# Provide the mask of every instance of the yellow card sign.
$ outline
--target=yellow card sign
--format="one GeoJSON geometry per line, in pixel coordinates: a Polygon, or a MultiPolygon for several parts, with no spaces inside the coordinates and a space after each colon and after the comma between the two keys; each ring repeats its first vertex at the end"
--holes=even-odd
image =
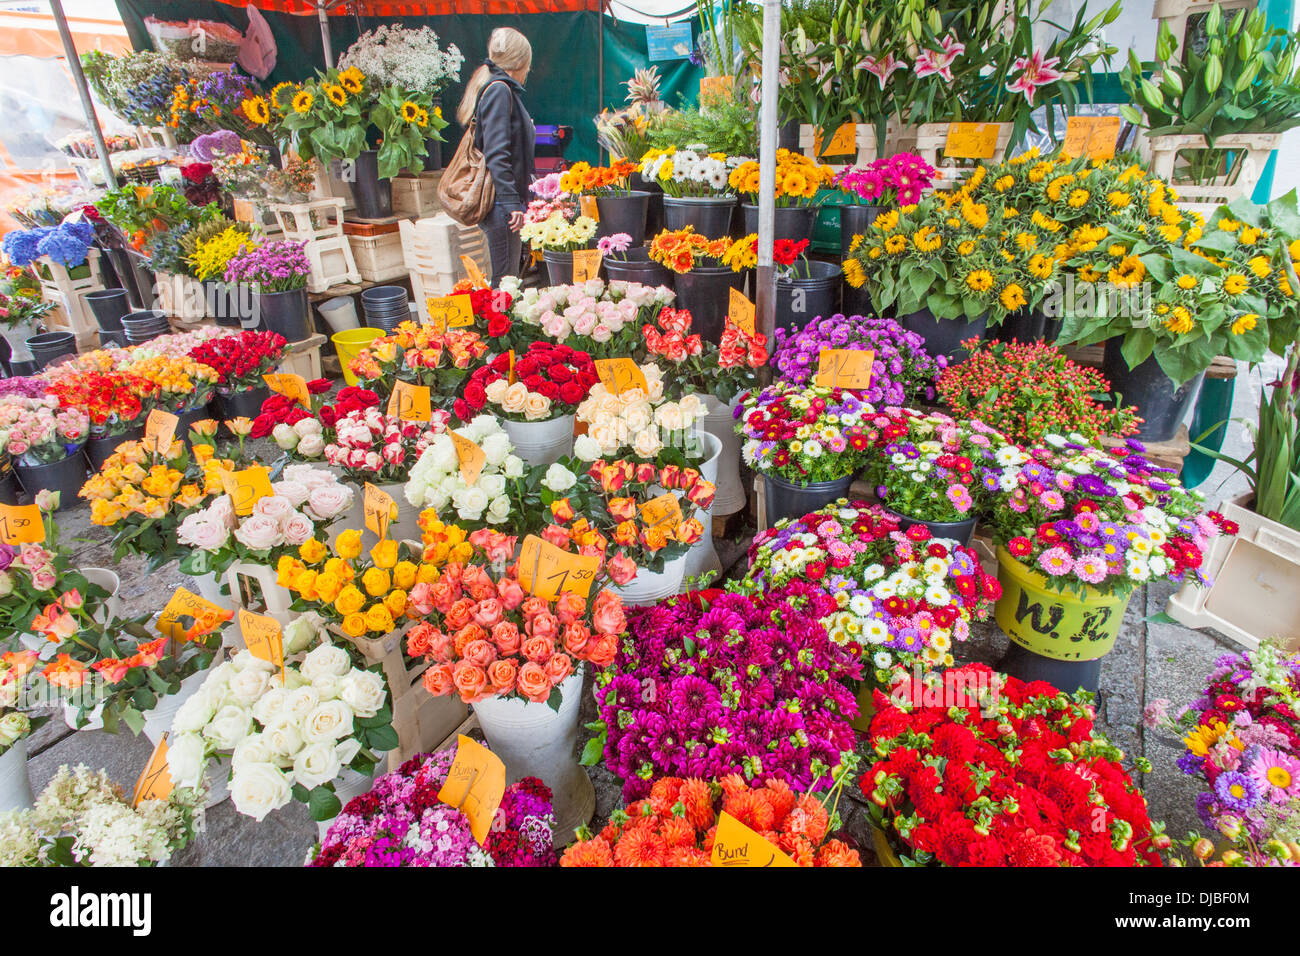
{"type": "Polygon", "coordinates": [[[487,459],[484,452],[478,445],[452,430],[449,434],[455,448],[459,462],[461,475],[467,485],[473,485],[477,480],[487,459]]]}
{"type": "Polygon", "coordinates": [[[648,394],[648,384],[642,371],[632,359],[628,358],[596,359],[595,364],[598,375],[608,392],[615,395],[638,388],[648,394]]]}
{"type": "Polygon", "coordinates": [[[464,735],[459,735],[456,754],[445,781],[438,794],[438,800],[459,810],[467,817],[473,836],[481,846],[486,839],[492,822],[504,793],[506,776],[504,762],[491,751],[464,735]]]}
{"type": "Polygon", "coordinates": [[[572,251],[573,269],[573,284],[580,284],[592,279],[598,279],[602,261],[602,254],[599,249],[584,249],[572,251]]]}
{"type": "Polygon", "coordinates": [[[306,410],[311,411],[311,402],[310,395],[305,378],[300,375],[292,373],[269,373],[263,375],[263,379],[271,390],[301,404],[306,410]]]}
{"type": "Polygon", "coordinates": [[[821,130],[817,130],[814,137],[814,154],[821,156],[838,156],[856,153],[856,125],[852,123],[846,123],[837,128],[828,143],[822,148],[823,138],[821,130]]]}
{"type": "Polygon", "coordinates": [[[430,297],[425,300],[431,323],[441,331],[453,328],[469,327],[475,324],[471,297],[465,293],[441,297],[430,297]]]}
{"type": "Polygon", "coordinates": [[[225,491],[231,498],[234,511],[237,515],[244,516],[251,514],[256,502],[262,498],[272,496],[273,492],[266,467],[260,466],[252,466],[239,471],[221,471],[220,475],[225,491]]]}
{"type": "Polygon", "coordinates": [[[732,287],[730,291],[728,317],[735,326],[751,338],[756,335],[755,305],[740,291],[732,287]]]}
{"type": "Polygon", "coordinates": [[[513,385],[516,381],[516,370],[515,372],[516,356],[515,351],[512,349],[508,351],[508,384],[513,385]]]}
{"type": "Polygon", "coordinates": [[[561,593],[574,593],[587,598],[602,560],[596,555],[583,555],[567,552],[534,535],[528,535],[522,544],[518,566],[518,576],[521,586],[530,593],[549,601],[556,600],[561,593]]]}
{"type": "Polygon", "coordinates": [[[382,539],[387,537],[389,523],[397,517],[397,508],[393,498],[385,492],[367,481],[364,486],[364,521],[367,528],[382,539]]]}
{"type": "Polygon", "coordinates": [[[9,545],[44,542],[45,537],[45,528],[40,510],[36,504],[21,506],[0,504],[0,540],[9,545]]]}
{"type": "Polygon", "coordinates": [[[178,642],[188,640],[190,633],[196,630],[206,633],[221,619],[228,618],[229,612],[182,587],[178,587],[160,615],[154,628],[163,636],[178,642]]]}
{"type": "Polygon", "coordinates": [[[719,97],[729,101],[733,99],[734,93],[734,76],[729,75],[711,76],[701,78],[699,96],[700,100],[719,97]]]}
{"type": "Polygon", "coordinates": [[[270,663],[281,670],[282,677],[284,672],[284,660],[281,625],[276,619],[239,608],[236,613],[246,648],[256,657],[270,663]]]}
{"type": "Polygon", "coordinates": [[[991,159],[995,154],[999,129],[998,124],[958,123],[950,123],[944,151],[947,158],[991,159]]]}
{"type": "Polygon", "coordinates": [[[486,289],[491,285],[477,264],[470,256],[462,254],[460,258],[468,277],[475,288],[486,289]]]}
{"type": "Polygon", "coordinates": [[[641,505],[639,510],[642,521],[651,528],[666,525],[670,532],[676,531],[683,519],[679,503],[674,495],[670,493],[665,493],[641,505]]]}
{"type": "Polygon", "coordinates": [[[719,817],[710,862],[713,867],[797,867],[790,858],[770,842],[726,812],[722,812],[719,817]]]}
{"type": "Polygon", "coordinates": [[[600,220],[598,203],[595,196],[589,195],[582,195],[579,200],[580,208],[580,214],[597,222],[600,220]]]}
{"type": "Polygon", "coordinates": [[[1120,118],[1116,116],[1072,116],[1067,119],[1066,135],[1061,150],[1063,155],[1071,157],[1085,156],[1090,159],[1099,160],[1112,159],[1115,154],[1120,128],[1120,118]]]}
{"type": "Polygon", "coordinates": [[[874,352],[870,350],[830,349],[822,349],[819,354],[819,365],[815,381],[816,385],[829,388],[864,389],[869,387],[874,356],[874,352]]]}
{"type": "Polygon", "coordinates": [[[167,741],[168,733],[164,732],[154,749],[146,766],[138,779],[133,792],[131,805],[136,808],[143,800],[166,800],[173,791],[173,783],[167,763],[167,741]]]}
{"type": "Polygon", "coordinates": [[[387,415],[403,421],[412,421],[427,422],[431,420],[431,392],[429,387],[398,380],[389,399],[387,407],[387,415]]]}
{"type": "Polygon", "coordinates": [[[160,409],[153,409],[146,418],[144,441],[147,447],[151,447],[158,453],[165,453],[170,447],[175,437],[175,431],[179,422],[178,417],[160,409]]]}

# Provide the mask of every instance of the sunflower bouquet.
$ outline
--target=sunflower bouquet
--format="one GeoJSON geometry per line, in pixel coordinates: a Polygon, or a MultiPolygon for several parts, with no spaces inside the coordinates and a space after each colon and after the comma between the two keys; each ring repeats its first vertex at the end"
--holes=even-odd
{"type": "MultiPolygon", "coordinates": [[[[778,149],[776,161],[776,205],[781,206],[812,206],[819,189],[830,185],[835,175],[831,168],[801,154],[785,149],[778,149]]],[[[759,162],[752,160],[746,160],[731,171],[728,178],[728,185],[739,194],[747,197],[750,203],[757,203],[759,191],[759,162]]]]}

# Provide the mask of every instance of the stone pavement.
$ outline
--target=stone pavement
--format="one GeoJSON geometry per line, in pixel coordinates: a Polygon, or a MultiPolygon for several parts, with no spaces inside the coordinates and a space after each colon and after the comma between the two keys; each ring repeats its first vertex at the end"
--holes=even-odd
{"type": "MultiPolygon", "coordinates": [[[[1116,647],[1102,665],[1098,723],[1129,756],[1146,756],[1154,766],[1151,775],[1137,775],[1148,797],[1152,818],[1166,821],[1171,834],[1180,835],[1199,827],[1194,807],[1197,784],[1174,765],[1182,750],[1176,742],[1140,728],[1142,708],[1159,697],[1177,704],[1192,702],[1215,658],[1237,647],[1218,634],[1145,620],[1163,610],[1172,588],[1164,583],[1138,590],[1130,603],[1116,647]]],[[[184,866],[300,866],[318,833],[304,806],[293,802],[259,824],[236,813],[229,799],[206,812],[206,831],[172,863],[184,866]]],[[[29,749],[32,786],[37,793],[63,764],[102,768],[129,789],[152,750],[146,738],[67,729],[58,714],[33,736],[29,749]]],[[[63,541],[75,544],[79,566],[112,567],[122,579],[122,593],[126,607],[160,609],[184,579],[174,563],[148,574],[141,558],[114,562],[105,532],[89,524],[87,507],[77,506],[58,515],[63,541]]],[[[992,624],[978,626],[959,657],[994,663],[1006,649],[1007,638],[992,624]]],[[[1201,487],[1211,504],[1245,491],[1245,481],[1222,463],[1201,487]]],[[[619,781],[600,767],[592,771],[597,790],[597,823],[619,806],[619,781]]],[[[1246,377],[1243,365],[1234,400],[1233,417],[1255,419],[1260,375],[1246,377]]],[[[742,561],[748,537],[716,542],[725,566],[742,561]]],[[[1224,451],[1240,459],[1250,447],[1243,426],[1231,424],[1224,451]]],[[[854,836],[866,837],[861,809],[852,801],[842,801],[840,807],[854,836]]],[[[1268,368],[1266,381],[1276,378],[1280,365],[1268,368]]]]}

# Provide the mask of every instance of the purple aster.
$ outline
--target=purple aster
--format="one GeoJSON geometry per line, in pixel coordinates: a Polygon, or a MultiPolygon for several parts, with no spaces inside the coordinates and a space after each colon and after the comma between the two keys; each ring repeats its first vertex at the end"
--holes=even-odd
{"type": "Polygon", "coordinates": [[[1225,771],[1219,775],[1214,784],[1214,792],[1225,809],[1238,812],[1248,810],[1258,802],[1260,795],[1258,784],[1247,774],[1237,771],[1225,771]]]}

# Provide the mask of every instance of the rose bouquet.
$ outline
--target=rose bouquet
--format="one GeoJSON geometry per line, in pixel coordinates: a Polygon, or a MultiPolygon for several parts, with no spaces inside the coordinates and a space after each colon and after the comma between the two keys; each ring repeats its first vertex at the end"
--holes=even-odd
{"type": "Polygon", "coordinates": [[[77,358],[85,367],[107,359],[110,363],[119,359],[129,364],[132,360],[161,356],[179,359],[189,358],[193,349],[204,343],[238,334],[233,329],[216,326],[201,326],[190,331],[165,334],[154,338],[142,344],[122,349],[107,349],[83,354],[77,358]]]}
{"type": "Polygon", "coordinates": [[[853,474],[867,461],[870,439],[867,423],[873,409],[854,391],[813,385],[801,386],[778,382],[757,391],[749,391],[737,412],[737,430],[745,440],[742,449],[742,460],[756,471],[803,484],[838,479],[853,474]]]}
{"type": "Polygon", "coordinates": [[[475,564],[448,563],[429,593],[434,608],[407,633],[406,651],[413,657],[424,657],[431,663],[422,676],[423,685],[434,697],[456,694],[468,704],[494,697],[515,698],[559,709],[562,693],[560,685],[587,660],[597,668],[608,666],[614,659],[625,622],[621,598],[605,589],[589,600],[569,591],[552,601],[527,593],[519,582],[517,564],[497,573],[475,564]]]}
{"type": "Polygon", "coordinates": [[[520,239],[528,244],[533,251],[567,252],[587,247],[596,232],[597,222],[589,217],[580,215],[571,221],[560,211],[554,211],[543,220],[525,223],[519,231],[520,239]]]}
{"type": "Polygon", "coordinates": [[[1210,540],[1221,533],[1234,534],[1237,527],[1216,512],[1201,513],[1201,494],[1183,489],[1171,470],[1154,466],[1145,458],[1142,444],[1130,438],[1125,447],[1106,452],[1086,444],[1081,436],[1048,435],[1046,445],[1015,455],[1004,453],[1000,468],[983,468],[979,476],[987,490],[994,493],[990,521],[995,542],[1017,561],[1046,575],[1052,589],[1086,593],[1086,588],[1122,595],[1155,578],[1180,582],[1189,574],[1204,587],[1211,583],[1200,567],[1210,540]]]}
{"type": "Polygon", "coordinates": [[[766,337],[760,334],[750,335],[727,320],[719,344],[705,343],[698,334],[691,333],[691,316],[690,311],[665,307],[653,322],[642,326],[644,358],[667,369],[664,386],[668,396],[679,400],[688,393],[712,395],[723,403],[729,403],[738,394],[756,385],[755,370],[767,363],[766,337]]]}
{"type": "Polygon", "coordinates": [[[89,420],[88,438],[102,438],[122,434],[135,425],[141,422],[147,413],[147,408],[142,399],[150,393],[149,383],[132,375],[120,372],[101,373],[93,371],[56,379],[48,384],[49,393],[57,396],[61,407],[85,409],[89,420]]]}
{"type": "Polygon", "coordinates": [[[68,866],[115,867],[160,865],[186,846],[203,826],[204,792],[176,787],[166,800],[148,799],[133,807],[129,796],[103,770],[93,771],[81,764],[72,770],[64,764],[55,774],[30,810],[14,810],[0,815],[0,866],[68,866]]]}
{"type": "Polygon", "coordinates": [[[861,397],[873,405],[899,405],[914,401],[933,402],[936,396],[935,382],[948,363],[945,356],[931,357],[925,350],[922,336],[905,330],[894,319],[836,315],[813,319],[797,334],[780,327],[775,330],[776,345],[771,362],[784,381],[798,385],[806,385],[813,381],[822,349],[871,350],[874,354],[869,388],[861,391],[861,397]]]}
{"type": "Polygon", "coordinates": [[[724,197],[734,195],[729,180],[731,172],[746,161],[746,157],[730,156],[720,153],[708,153],[704,146],[691,145],[687,148],[648,149],[637,168],[644,181],[658,183],[668,197],[724,197]]]}
{"type": "Polygon", "coordinates": [[[505,788],[495,822],[482,847],[476,842],[464,813],[437,799],[455,758],[457,744],[436,753],[416,755],[397,770],[377,778],[370,792],[352,799],[330,826],[329,831],[307,864],[314,867],[471,866],[522,867],[555,866],[555,851],[552,840],[554,821],[550,791],[538,778],[526,777],[505,788]]]}
{"type": "Polygon", "coordinates": [[[709,866],[720,812],[728,814],[778,848],[802,867],[861,867],[859,853],[840,839],[827,839],[833,827],[832,814],[816,795],[794,792],[785,781],[773,777],[758,785],[731,773],[715,784],[698,778],[663,777],[655,781],[648,796],[612,814],[608,825],[595,836],[587,835],[566,849],[559,863],[560,867],[709,866]]]}
{"type": "Polygon", "coordinates": [[[605,571],[616,585],[625,585],[634,578],[639,568],[657,572],[702,538],[708,511],[717,490],[697,469],[670,464],[659,468],[652,464],[619,460],[608,462],[602,460],[592,463],[586,471],[572,472],[563,461],[552,464],[540,481],[540,503],[549,510],[551,523],[541,530],[544,538],[562,549],[602,556],[605,571]],[[671,494],[677,512],[666,517],[643,513],[642,508],[652,500],[671,494]]]}
{"type": "Polygon", "coordinates": [[[834,175],[832,185],[858,203],[879,206],[912,206],[919,202],[922,195],[932,184],[936,170],[919,155],[908,153],[902,153],[876,159],[865,167],[849,167],[834,175]]]}
{"type": "Polygon", "coordinates": [[[535,342],[512,362],[510,355],[502,354],[472,373],[461,400],[456,401],[453,412],[463,421],[468,421],[491,405],[490,413],[510,421],[524,422],[545,421],[572,414],[599,380],[591,355],[562,344],[535,342]]]}
{"type": "Polygon", "coordinates": [[[224,275],[225,282],[248,284],[256,293],[267,294],[305,288],[311,272],[311,266],[305,251],[305,242],[286,240],[273,240],[251,249],[246,249],[228,260],[224,275]]]}
{"type": "Polygon", "coordinates": [[[1293,852],[1300,819],[1300,681],[1300,655],[1286,655],[1270,643],[1261,643],[1255,650],[1219,656],[1199,698],[1175,717],[1167,714],[1168,700],[1152,701],[1145,716],[1148,727],[1171,730],[1182,736],[1186,750],[1176,763],[1184,774],[1201,778],[1208,788],[1197,796],[1196,807],[1203,824],[1216,836],[1226,837],[1238,851],[1236,855],[1247,865],[1300,865],[1293,852]],[[1279,852],[1290,841],[1290,858],[1279,852]]]}
{"type": "Polygon", "coordinates": [[[575,455],[585,463],[626,455],[638,462],[667,463],[682,465],[699,461],[703,456],[702,444],[693,431],[698,420],[708,412],[699,396],[692,393],[683,394],[678,400],[669,399],[664,393],[664,371],[652,362],[638,366],[646,381],[647,391],[634,387],[614,395],[600,381],[592,387],[588,396],[576,409],[576,422],[586,426],[586,434],[580,434],[575,441],[575,455]]]}
{"type": "Polygon", "coordinates": [[[979,419],[1002,432],[1011,440],[1025,444],[1039,443],[1046,434],[1078,432],[1093,441],[1102,436],[1124,437],[1138,430],[1140,420],[1135,406],[1106,408],[1096,398],[1110,391],[1110,383],[1098,370],[1071,362],[1056,346],[1046,343],[984,342],[969,340],[963,344],[971,358],[942,372],[937,387],[939,396],[959,417],[979,419]]]}
{"type": "Polygon", "coordinates": [[[654,778],[686,774],[715,780],[736,772],[748,780],[781,780],[800,793],[830,786],[837,769],[855,747],[855,735],[848,721],[858,712],[853,695],[839,681],[861,674],[855,654],[832,641],[818,620],[833,609],[835,600],[812,585],[798,581],[784,588],[755,593],[693,592],[669,603],[633,610],[614,665],[597,675],[598,735],[584,750],[584,763],[593,764],[603,755],[606,766],[624,780],[624,799],[635,800],[650,794],[654,778]]]}
{"type": "Polygon", "coordinates": [[[439,517],[454,510],[456,523],[468,529],[505,525],[513,518],[526,519],[516,504],[521,498],[526,466],[522,459],[515,455],[508,436],[500,424],[489,415],[479,415],[454,432],[480,447],[485,457],[482,469],[472,482],[466,482],[455,444],[449,434],[443,433],[434,437],[411,469],[404,493],[409,503],[419,509],[429,509],[439,517]]]}
{"type": "Polygon", "coordinates": [[[513,293],[512,317],[514,325],[508,346],[520,352],[531,342],[543,337],[587,353],[595,359],[630,355],[638,343],[637,330],[674,299],[674,293],[669,288],[617,281],[606,283],[596,278],[577,285],[522,289],[512,277],[506,277],[501,286],[513,293]]]}
{"type": "MultiPolygon", "coordinates": [[[[317,379],[306,382],[312,408],[308,411],[299,401],[280,394],[273,394],[264,400],[257,417],[253,419],[250,434],[253,439],[271,437],[280,448],[295,459],[308,461],[318,459],[323,455],[325,446],[324,427],[318,416],[324,407],[320,396],[330,391],[332,384],[328,379],[317,379]]],[[[354,387],[346,385],[340,394],[354,387]]]]}
{"type": "Polygon", "coordinates": [[[210,400],[219,378],[216,370],[187,357],[182,358],[159,354],[137,358],[121,370],[150,382],[153,405],[176,415],[202,407],[210,400]]]}
{"type": "Polygon", "coordinates": [[[266,387],[262,375],[274,371],[283,356],[286,340],[278,333],[267,331],[243,331],[237,334],[216,338],[198,345],[190,353],[190,358],[201,364],[211,368],[217,373],[216,384],[219,394],[228,395],[249,389],[266,387]]]}
{"type": "Polygon", "coordinates": [[[472,365],[487,353],[488,345],[475,331],[462,329],[442,330],[434,326],[403,322],[388,336],[375,339],[352,360],[349,367],[365,388],[381,395],[392,395],[397,380],[429,387],[436,402],[447,407],[462,390],[472,365]]]}
{"type": "Polygon", "coordinates": [[[344,469],[345,476],[358,483],[389,484],[406,480],[413,465],[439,434],[445,433],[451,415],[440,409],[432,409],[429,422],[406,420],[386,414],[376,407],[348,412],[332,423],[333,440],[324,447],[324,458],[330,465],[344,469]]]}
{"type": "Polygon", "coordinates": [[[39,398],[27,398],[11,395],[0,399],[0,453],[6,454],[23,464],[38,465],[60,461],[72,455],[78,454],[89,433],[89,419],[87,413],[78,406],[61,407],[59,397],[52,393],[39,398]]]}
{"type": "Polygon", "coordinates": [[[465,294],[470,296],[471,306],[474,321],[473,325],[465,328],[475,331],[485,340],[510,340],[513,323],[510,317],[514,298],[511,293],[502,289],[494,290],[474,287],[469,279],[458,281],[453,288],[453,294],[465,294]]]}
{"type": "Polygon", "coordinates": [[[313,538],[323,537],[327,528],[349,508],[354,493],[351,487],[341,483],[330,471],[300,467],[291,473],[295,477],[271,483],[273,494],[256,501],[249,515],[236,515],[228,494],[217,495],[207,506],[186,515],[177,526],[177,543],[189,549],[180,559],[181,570],[190,575],[222,574],[235,562],[244,561],[257,564],[273,565],[285,553],[296,553],[298,548],[313,538]]]}
{"type": "Polygon", "coordinates": [[[539,178],[530,185],[528,190],[539,198],[530,201],[525,212],[525,223],[543,223],[553,215],[557,215],[566,220],[571,220],[577,212],[576,199],[563,189],[561,185],[563,173],[557,172],[539,178]]]}
{"type": "Polygon", "coordinates": [[[1170,844],[1158,825],[1149,820],[1146,801],[1120,764],[1124,754],[1093,730],[1094,711],[1086,695],[1071,697],[1042,682],[1026,683],[996,674],[984,665],[970,664],[951,673],[954,699],[902,707],[878,692],[869,740],[878,758],[859,782],[875,821],[907,864],[955,866],[1128,866],[1161,865],[1157,850],[1170,844]]]}
{"type": "Polygon", "coordinates": [[[719,268],[730,267],[737,272],[744,266],[736,264],[752,245],[744,240],[733,240],[728,237],[709,239],[695,232],[694,227],[689,225],[679,230],[665,230],[656,235],[650,243],[649,258],[679,274],[687,273],[697,268],[719,268]]]}
{"type": "Polygon", "coordinates": [[[34,718],[21,709],[16,709],[22,699],[22,692],[26,676],[38,663],[38,652],[31,650],[7,651],[0,655],[0,756],[8,752],[11,747],[48,721],[48,716],[34,718]]]}
{"type": "MultiPolygon", "coordinates": [[[[835,174],[831,168],[797,152],[781,148],[776,153],[775,194],[777,206],[807,206],[815,204],[815,198],[819,190],[830,183],[835,174]]],[[[759,193],[759,163],[754,160],[745,160],[730,171],[728,178],[728,185],[752,204],[756,204],[759,193]]]]}
{"type": "Polygon", "coordinates": [[[356,668],[346,648],[322,642],[281,669],[243,649],[234,651],[230,660],[213,668],[201,686],[179,709],[173,722],[167,757],[171,777],[179,786],[194,786],[201,780],[207,759],[218,755],[231,757],[230,793],[236,810],[259,821],[296,799],[308,805],[314,820],[329,820],[342,809],[333,785],[345,768],[371,776],[380,755],[398,746],[384,679],[380,672],[356,668]]]}

